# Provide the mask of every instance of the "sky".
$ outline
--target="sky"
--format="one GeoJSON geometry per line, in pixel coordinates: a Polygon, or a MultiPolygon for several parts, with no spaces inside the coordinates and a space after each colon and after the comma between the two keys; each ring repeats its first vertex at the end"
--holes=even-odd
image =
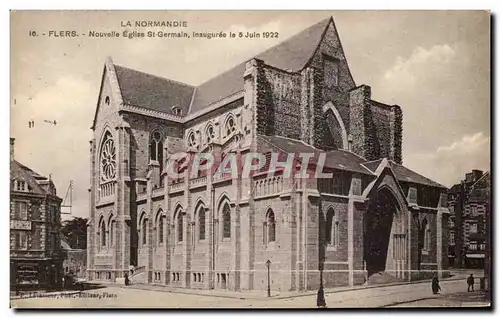
{"type": "Polygon", "coordinates": [[[63,198],[70,181],[74,184],[72,211],[74,216],[88,217],[88,188],[90,184],[89,141],[92,137],[91,126],[96,107],[105,58],[110,56],[116,64],[194,85],[198,84],[278,43],[325,18],[333,16],[351,72],[357,85],[367,84],[372,87],[372,99],[389,104],[399,104],[403,111],[403,162],[405,166],[448,187],[462,179],[465,173],[473,169],[490,170],[490,14],[484,11],[259,11],[252,12],[173,11],[26,11],[11,13],[11,62],[10,133],[15,139],[15,158],[42,175],[51,176],[63,198]],[[51,37],[39,35],[53,31],[74,30],[79,34],[91,31],[123,32],[122,21],[180,20],[188,22],[187,31],[279,32],[279,39],[204,39],[126,38],[51,37]],[[30,36],[30,31],[36,31],[39,37],[30,36]],[[35,122],[35,128],[28,128],[31,120],[35,122]],[[55,125],[44,121],[57,121],[55,125]]]}

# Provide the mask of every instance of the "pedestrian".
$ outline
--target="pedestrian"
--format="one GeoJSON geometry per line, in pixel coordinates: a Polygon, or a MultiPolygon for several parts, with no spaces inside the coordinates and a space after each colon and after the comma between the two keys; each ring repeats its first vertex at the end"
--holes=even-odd
{"type": "Polygon", "coordinates": [[[432,281],[431,287],[432,285],[432,290],[433,294],[438,294],[438,293],[441,289],[440,287],[438,278],[436,274],[434,274],[432,281]]]}
{"type": "Polygon", "coordinates": [[[126,286],[130,285],[130,281],[129,278],[128,273],[125,273],[124,276],[125,284],[126,286]]]}
{"type": "Polygon", "coordinates": [[[467,278],[468,289],[468,292],[473,291],[474,291],[474,279],[473,274],[469,274],[471,275],[467,278]]]}
{"type": "Polygon", "coordinates": [[[326,303],[324,295],[324,289],[322,284],[321,284],[317,294],[317,307],[320,308],[326,308],[326,303]]]}

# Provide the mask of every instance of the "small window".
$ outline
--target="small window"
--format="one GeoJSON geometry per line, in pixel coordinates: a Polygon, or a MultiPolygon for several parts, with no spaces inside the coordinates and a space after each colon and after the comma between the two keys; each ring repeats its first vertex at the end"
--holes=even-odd
{"type": "Polygon", "coordinates": [[[175,106],[174,106],[171,108],[173,113],[178,116],[181,116],[182,115],[182,111],[179,107],[175,106]]]}
{"type": "Polygon", "coordinates": [[[215,130],[212,124],[210,124],[207,126],[206,133],[206,143],[208,144],[212,143],[215,139],[215,130]]]}
{"type": "Polygon", "coordinates": [[[19,220],[27,220],[27,203],[25,202],[15,202],[15,218],[19,220]]]}
{"type": "Polygon", "coordinates": [[[17,231],[15,235],[15,243],[16,249],[27,249],[27,232],[23,231],[17,231]]]}
{"type": "Polygon", "coordinates": [[[26,191],[27,189],[27,185],[25,181],[17,180],[16,183],[16,191],[26,191]]]}
{"type": "Polygon", "coordinates": [[[108,105],[110,104],[110,100],[109,96],[106,96],[105,99],[105,104],[108,105]]]}
{"type": "Polygon", "coordinates": [[[236,129],[236,126],[235,121],[233,116],[228,116],[230,117],[226,120],[225,127],[225,135],[228,136],[232,134],[236,129]]]}
{"type": "Polygon", "coordinates": [[[193,131],[189,133],[188,138],[188,146],[191,147],[195,147],[196,145],[196,140],[194,132],[193,131]]]}

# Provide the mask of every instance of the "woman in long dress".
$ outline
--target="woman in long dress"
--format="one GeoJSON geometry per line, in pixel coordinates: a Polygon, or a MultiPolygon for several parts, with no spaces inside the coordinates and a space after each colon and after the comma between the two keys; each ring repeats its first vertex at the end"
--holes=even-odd
{"type": "Polygon", "coordinates": [[[436,275],[435,274],[432,280],[432,288],[433,294],[437,294],[441,289],[439,283],[439,281],[436,275]]]}

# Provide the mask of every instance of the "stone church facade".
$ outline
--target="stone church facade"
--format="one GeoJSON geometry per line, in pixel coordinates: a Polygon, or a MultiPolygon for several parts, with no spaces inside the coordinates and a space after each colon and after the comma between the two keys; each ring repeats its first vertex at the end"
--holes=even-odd
{"type": "MultiPolygon", "coordinates": [[[[354,84],[333,19],[328,18],[249,60],[195,87],[116,65],[109,58],[104,66],[90,146],[90,175],[87,273],[90,280],[123,281],[126,273],[134,282],[203,289],[266,290],[269,281],[271,289],[284,291],[316,289],[320,286],[357,285],[384,277],[388,279],[410,281],[437,273],[442,277],[447,266],[447,229],[446,188],[402,166],[402,111],[399,106],[383,104],[372,99],[370,86],[354,84]],[[207,171],[176,178],[169,176],[165,162],[182,151],[190,157],[198,153],[211,153],[218,162],[230,153],[242,158],[251,153],[262,153],[269,159],[275,152],[282,161],[299,152],[324,155],[322,171],[334,173],[332,178],[317,178],[314,172],[320,166],[316,160],[308,163],[309,178],[286,177],[281,169],[269,170],[269,163],[246,178],[240,175],[218,174],[207,171]]],[[[299,169],[303,163],[293,158],[293,169],[299,169]]]]}

